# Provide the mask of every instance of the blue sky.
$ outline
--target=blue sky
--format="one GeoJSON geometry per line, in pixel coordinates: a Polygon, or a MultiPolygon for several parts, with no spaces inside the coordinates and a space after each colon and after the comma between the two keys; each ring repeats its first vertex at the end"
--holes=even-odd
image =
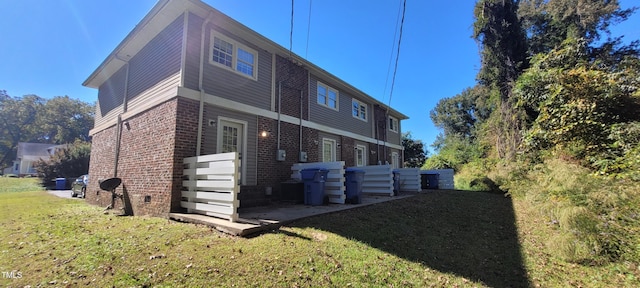
{"type": "MultiPolygon", "coordinates": [[[[397,74],[391,100],[390,93],[399,29],[399,14],[402,0],[355,1],[335,0],[295,0],[293,42],[292,51],[377,99],[410,117],[402,124],[403,132],[410,131],[415,139],[422,140],[428,147],[439,133],[428,116],[439,99],[456,95],[467,87],[473,86],[479,65],[478,46],[470,36],[472,31],[474,0],[435,1],[407,0],[407,4],[397,74]]],[[[0,0],[0,41],[0,88],[12,96],[34,94],[46,98],[64,95],[90,103],[97,101],[97,91],[80,85],[146,14],[155,4],[156,0],[107,0],[103,1],[71,0],[0,0]]],[[[210,5],[284,47],[289,48],[291,1],[287,0],[203,0],[210,5]]],[[[613,35],[624,35],[627,40],[640,39],[640,16],[637,12],[630,20],[613,28],[613,35]]],[[[620,0],[622,6],[638,5],[635,0],[620,0]]]]}

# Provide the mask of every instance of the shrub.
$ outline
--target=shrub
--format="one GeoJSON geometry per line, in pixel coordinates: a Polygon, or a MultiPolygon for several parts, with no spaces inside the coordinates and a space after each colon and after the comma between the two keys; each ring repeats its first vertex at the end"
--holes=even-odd
{"type": "Polygon", "coordinates": [[[35,168],[39,176],[45,184],[56,178],[74,178],[87,173],[88,171],[91,143],[78,140],[76,142],[56,151],[54,155],[47,161],[39,161],[34,164],[35,168]]]}

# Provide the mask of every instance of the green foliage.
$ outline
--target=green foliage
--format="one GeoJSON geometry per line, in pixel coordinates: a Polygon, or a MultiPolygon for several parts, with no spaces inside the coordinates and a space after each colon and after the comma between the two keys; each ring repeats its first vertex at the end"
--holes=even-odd
{"type": "MultiPolygon", "coordinates": [[[[553,159],[534,165],[519,163],[522,168],[519,175],[509,178],[502,178],[501,188],[508,190],[510,194],[525,199],[530,203],[531,207],[540,211],[545,215],[548,225],[552,225],[554,233],[550,236],[546,244],[549,251],[571,262],[599,264],[620,261],[640,261],[640,254],[637,249],[640,245],[640,217],[637,213],[640,209],[640,183],[626,180],[617,180],[593,175],[590,170],[577,164],[558,159],[553,159]]],[[[506,167],[510,171],[518,170],[511,167],[506,167]]]]}
{"type": "Polygon", "coordinates": [[[11,97],[4,90],[0,90],[0,168],[8,166],[15,158],[18,142],[61,144],[71,143],[78,139],[84,141],[89,141],[88,131],[93,127],[94,106],[78,100],[71,99],[67,96],[53,98],[48,100],[35,95],[27,95],[23,97],[11,97]]]}
{"type": "Polygon", "coordinates": [[[34,166],[40,178],[42,178],[44,183],[47,183],[54,179],[59,177],[66,178],[73,178],[88,173],[91,144],[87,142],[76,140],[74,143],[56,151],[54,155],[47,161],[37,161],[34,166]]]}
{"type": "Polygon", "coordinates": [[[402,145],[404,149],[404,163],[403,167],[410,168],[417,168],[422,167],[427,157],[427,153],[425,150],[421,141],[412,139],[410,131],[402,134],[402,145]]]}
{"type": "Polygon", "coordinates": [[[479,158],[483,157],[486,149],[482,146],[476,144],[470,139],[459,136],[455,136],[443,137],[439,134],[438,139],[442,140],[435,147],[438,153],[436,155],[429,157],[422,167],[425,169],[446,169],[451,168],[457,171],[461,168],[462,165],[479,158]]]}
{"type": "Polygon", "coordinates": [[[550,0],[546,1],[534,0],[521,0],[519,4],[518,15],[527,34],[530,55],[541,53],[546,53],[557,47],[567,38],[584,38],[590,44],[600,39],[602,34],[607,34],[611,25],[626,20],[635,9],[621,9],[618,1],[584,0],[580,1],[568,0],[550,0]]]}
{"type": "Polygon", "coordinates": [[[465,137],[475,137],[475,122],[484,120],[489,116],[491,108],[483,105],[478,99],[487,98],[488,90],[485,86],[477,85],[475,87],[466,89],[461,93],[453,97],[440,99],[436,107],[430,112],[430,116],[434,124],[439,128],[443,129],[445,135],[459,135],[465,137]]]}

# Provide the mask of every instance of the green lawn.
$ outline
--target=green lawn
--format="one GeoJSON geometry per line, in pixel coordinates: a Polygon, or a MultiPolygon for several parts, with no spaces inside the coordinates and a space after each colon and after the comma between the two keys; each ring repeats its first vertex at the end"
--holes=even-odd
{"type": "Polygon", "coordinates": [[[344,287],[397,286],[432,287],[515,287],[532,286],[637,287],[638,269],[632,262],[595,267],[564,262],[548,252],[544,244],[553,227],[537,214],[527,209],[526,203],[494,194],[453,191],[431,192],[404,199],[303,220],[281,229],[249,238],[232,237],[203,226],[173,222],[165,219],[145,217],[121,217],[103,213],[102,208],[86,205],[83,200],[57,198],[43,191],[31,191],[9,192],[11,185],[24,187],[29,180],[8,183],[0,177],[0,226],[0,272],[12,272],[21,278],[0,277],[0,285],[16,287],[30,286],[84,286],[97,287],[162,286],[209,287],[213,286],[294,287],[325,286],[344,287]]]}

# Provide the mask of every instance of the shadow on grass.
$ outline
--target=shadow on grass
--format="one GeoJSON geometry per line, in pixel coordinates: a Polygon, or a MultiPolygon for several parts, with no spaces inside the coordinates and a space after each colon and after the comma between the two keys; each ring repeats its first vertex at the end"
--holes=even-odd
{"type": "Polygon", "coordinates": [[[528,287],[529,283],[521,255],[514,211],[511,199],[498,194],[475,192],[436,190],[404,199],[306,219],[290,224],[297,227],[311,227],[331,232],[366,243],[373,247],[412,261],[421,263],[427,267],[446,273],[452,273],[494,287],[528,287]]]}

